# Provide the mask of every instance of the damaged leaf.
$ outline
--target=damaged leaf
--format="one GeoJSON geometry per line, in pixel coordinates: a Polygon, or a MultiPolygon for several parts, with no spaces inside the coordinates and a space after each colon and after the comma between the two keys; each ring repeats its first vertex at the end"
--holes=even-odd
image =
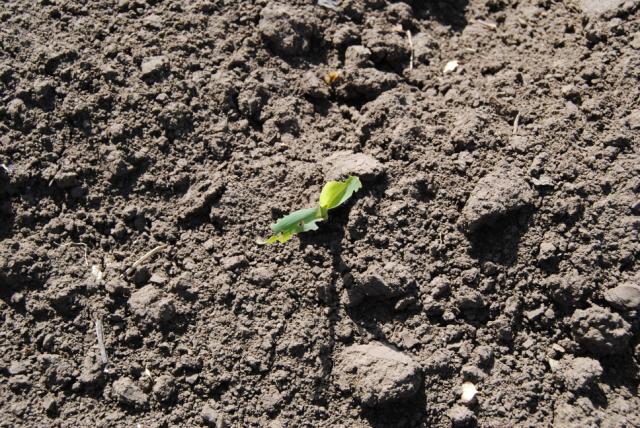
{"type": "Polygon", "coordinates": [[[272,244],[277,242],[284,243],[286,242],[297,233],[318,230],[317,222],[328,219],[328,210],[338,207],[349,199],[362,185],[358,177],[351,176],[343,181],[331,181],[325,184],[319,198],[319,206],[295,211],[281,218],[275,223],[271,225],[273,235],[265,240],[258,240],[257,244],[272,244]]]}

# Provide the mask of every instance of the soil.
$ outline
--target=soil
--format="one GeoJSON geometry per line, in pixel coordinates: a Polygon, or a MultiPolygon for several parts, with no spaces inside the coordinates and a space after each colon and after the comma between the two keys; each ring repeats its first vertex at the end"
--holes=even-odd
{"type": "Polygon", "coordinates": [[[7,0],[0,12],[0,426],[176,426],[255,427],[640,426],[639,370],[640,282],[640,3],[636,0],[311,1],[7,0]],[[260,247],[255,240],[269,235],[269,225],[290,211],[313,205],[326,179],[356,173],[365,186],[316,231],[296,236],[287,243],[260,247]]]}

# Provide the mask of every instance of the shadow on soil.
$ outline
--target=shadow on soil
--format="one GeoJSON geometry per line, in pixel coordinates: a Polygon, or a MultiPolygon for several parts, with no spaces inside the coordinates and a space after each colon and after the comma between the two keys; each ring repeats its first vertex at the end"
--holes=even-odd
{"type": "MultiPolygon", "coordinates": [[[[324,298],[325,303],[330,310],[329,319],[329,346],[323,356],[324,374],[324,381],[318,387],[326,391],[330,391],[331,375],[331,358],[336,342],[336,325],[339,318],[338,313],[340,309],[340,297],[338,293],[338,283],[344,280],[351,270],[342,257],[342,243],[345,236],[350,213],[353,202],[331,212],[330,221],[323,224],[324,232],[299,235],[302,246],[324,247],[332,257],[332,266],[335,273],[334,278],[326,291],[324,298]]],[[[371,427],[397,427],[414,426],[423,418],[426,411],[426,398],[423,391],[409,400],[386,407],[371,409],[363,409],[362,416],[367,419],[371,427]]],[[[347,314],[359,328],[367,331],[383,343],[389,343],[379,326],[393,318],[407,318],[411,311],[404,311],[400,314],[390,309],[387,301],[383,304],[368,300],[362,308],[347,309],[347,314]]],[[[389,184],[386,180],[382,180],[374,186],[365,187],[361,193],[355,196],[369,195],[377,199],[381,198],[389,184]]],[[[323,401],[320,392],[317,401],[323,401]]]]}
{"type": "Polygon", "coordinates": [[[450,26],[453,30],[458,32],[462,31],[467,24],[465,13],[468,2],[468,0],[435,1],[421,0],[413,0],[413,6],[415,15],[421,18],[426,19],[433,18],[442,24],[450,26]]]}
{"type": "Polygon", "coordinates": [[[482,262],[490,261],[503,266],[510,266],[514,264],[517,259],[519,243],[521,239],[527,231],[533,212],[531,208],[527,208],[496,219],[493,223],[482,226],[467,236],[471,245],[471,256],[482,262]]]}

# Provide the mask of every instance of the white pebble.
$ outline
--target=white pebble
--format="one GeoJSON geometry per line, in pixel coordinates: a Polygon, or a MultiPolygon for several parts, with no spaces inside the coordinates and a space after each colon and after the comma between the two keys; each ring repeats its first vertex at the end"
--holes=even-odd
{"type": "Polygon", "coordinates": [[[461,401],[466,404],[473,402],[477,393],[477,389],[474,384],[469,382],[465,382],[462,386],[462,390],[461,401]]]}
{"type": "Polygon", "coordinates": [[[445,66],[444,65],[443,73],[446,74],[447,74],[456,70],[459,64],[458,61],[454,60],[447,62],[445,66]]]}

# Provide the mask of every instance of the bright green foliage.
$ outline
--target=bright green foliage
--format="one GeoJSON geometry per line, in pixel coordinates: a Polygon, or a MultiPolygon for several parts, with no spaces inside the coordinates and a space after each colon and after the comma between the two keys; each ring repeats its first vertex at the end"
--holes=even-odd
{"type": "Polygon", "coordinates": [[[319,200],[319,204],[321,209],[327,210],[335,208],[342,204],[350,198],[354,192],[360,189],[362,185],[358,177],[350,176],[346,181],[329,181],[323,188],[319,200]]]}
{"type": "Polygon", "coordinates": [[[328,219],[328,210],[335,208],[347,201],[353,194],[363,186],[357,176],[350,176],[344,181],[331,181],[325,184],[322,190],[319,200],[319,206],[295,211],[280,219],[276,223],[271,225],[273,235],[265,241],[258,241],[259,244],[272,244],[276,242],[284,243],[297,233],[310,231],[318,229],[317,222],[328,219]]]}

